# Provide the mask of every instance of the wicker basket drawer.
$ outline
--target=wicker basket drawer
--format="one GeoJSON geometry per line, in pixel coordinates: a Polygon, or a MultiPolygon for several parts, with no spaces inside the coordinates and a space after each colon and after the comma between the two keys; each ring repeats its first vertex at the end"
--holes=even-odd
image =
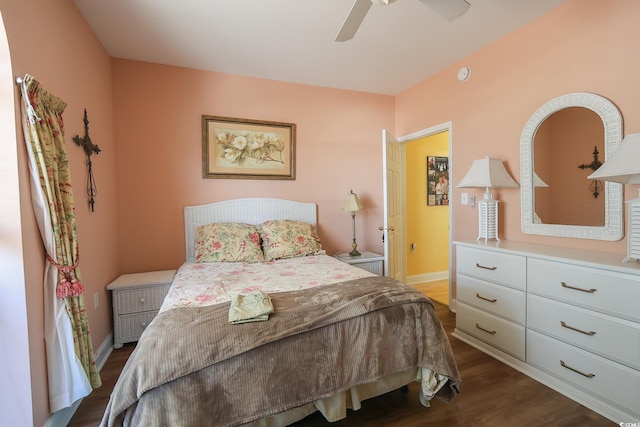
{"type": "Polygon", "coordinates": [[[170,284],[164,284],[155,286],[149,285],[138,288],[116,291],[114,296],[117,300],[117,314],[125,314],[136,313],[151,310],[157,311],[161,306],[169,288],[170,284]]]}
{"type": "Polygon", "coordinates": [[[136,314],[119,316],[117,320],[114,323],[115,334],[118,338],[119,344],[137,341],[147,326],[154,318],[157,314],[157,310],[155,311],[150,311],[136,314]]]}

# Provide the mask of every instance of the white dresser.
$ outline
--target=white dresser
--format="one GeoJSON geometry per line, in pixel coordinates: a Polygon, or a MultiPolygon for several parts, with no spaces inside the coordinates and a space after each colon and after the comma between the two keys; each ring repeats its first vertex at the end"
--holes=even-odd
{"type": "Polygon", "coordinates": [[[164,270],[151,272],[127,274],[123,274],[108,285],[107,289],[112,291],[113,320],[114,328],[114,348],[121,348],[124,343],[137,341],[146,327],[157,314],[173,281],[176,270],[164,270]]]}
{"type": "Polygon", "coordinates": [[[510,241],[494,242],[456,242],[457,318],[455,336],[618,423],[640,421],[640,263],[622,263],[623,255],[610,254],[510,241]]]}

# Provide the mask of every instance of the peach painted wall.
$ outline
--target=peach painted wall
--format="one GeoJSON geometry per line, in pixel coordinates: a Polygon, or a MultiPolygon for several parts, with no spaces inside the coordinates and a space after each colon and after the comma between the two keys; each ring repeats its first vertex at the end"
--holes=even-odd
{"type": "MultiPolygon", "coordinates": [[[[0,7],[5,23],[14,75],[31,74],[50,92],[58,96],[68,104],[64,114],[67,148],[76,202],[77,227],[81,254],[80,267],[86,291],[87,311],[91,328],[91,337],[96,351],[111,331],[111,304],[105,286],[118,275],[115,181],[115,150],[113,136],[112,96],[110,58],[71,0],[62,0],[53,2],[33,0],[0,0],[0,7]],[[91,138],[103,151],[93,159],[95,176],[98,188],[96,211],[91,213],[86,202],[85,190],[86,170],[84,152],[71,141],[74,135],[84,133],[83,108],[88,110],[91,138]],[[101,302],[97,311],[93,305],[93,296],[97,292],[101,302]]],[[[17,131],[17,159],[19,175],[23,249],[29,337],[29,354],[31,374],[32,409],[34,425],[43,425],[49,417],[43,321],[43,279],[44,255],[39,232],[33,216],[30,195],[29,175],[26,159],[26,151],[18,112],[16,119],[17,131]]],[[[15,107],[19,113],[19,90],[15,85],[15,107]]],[[[11,387],[11,383],[3,382],[0,387],[11,387]]]]}
{"type": "Polygon", "coordinates": [[[357,238],[361,250],[382,251],[381,233],[377,229],[383,218],[381,129],[386,128],[393,132],[394,97],[294,84],[118,59],[112,61],[114,89],[114,105],[117,158],[117,183],[120,267],[124,273],[179,267],[185,258],[183,208],[188,205],[204,204],[232,198],[271,197],[318,203],[319,235],[328,253],[350,250],[352,227],[350,215],[340,210],[350,189],[357,193],[365,208],[356,218],[357,238]],[[296,179],[292,181],[223,179],[202,179],[202,115],[210,115],[292,123],[296,123],[296,179]]]}
{"type": "Polygon", "coordinates": [[[427,181],[426,177],[427,165],[426,156],[449,157],[449,132],[442,132],[437,134],[424,137],[406,144],[406,183],[407,253],[407,275],[410,283],[411,276],[447,271],[449,267],[449,206],[427,206],[427,181]],[[416,249],[413,253],[410,247],[412,243],[416,243],[416,249]]]}
{"type": "MultiPolygon", "coordinates": [[[[596,0],[569,0],[563,6],[481,50],[396,97],[396,135],[404,135],[451,120],[453,124],[452,185],[456,185],[467,171],[473,160],[487,155],[502,158],[508,170],[519,182],[520,167],[519,146],[522,130],[531,115],[548,100],[570,92],[592,92],[607,98],[617,105],[623,116],[625,134],[640,131],[640,105],[637,101],[640,85],[637,75],[640,59],[636,54],[640,31],[637,21],[640,16],[640,2],[629,0],[602,1],[596,0]],[[472,70],[471,79],[460,83],[455,77],[460,66],[469,66],[472,70]]],[[[520,192],[514,189],[504,189],[493,192],[500,201],[500,235],[505,239],[547,243],[553,245],[598,250],[626,254],[626,239],[616,242],[538,236],[521,233],[520,192]]],[[[453,240],[476,239],[477,210],[460,204],[461,189],[453,188],[453,240]]],[[[626,199],[635,197],[634,189],[625,188],[626,199]]],[[[482,197],[482,190],[464,189],[477,197],[482,197]]]]}

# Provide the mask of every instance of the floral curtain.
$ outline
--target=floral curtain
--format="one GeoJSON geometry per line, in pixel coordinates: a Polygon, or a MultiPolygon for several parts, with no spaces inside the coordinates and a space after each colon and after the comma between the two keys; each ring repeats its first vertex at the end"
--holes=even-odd
{"type": "Polygon", "coordinates": [[[44,283],[45,305],[45,337],[47,356],[50,410],[54,412],[69,406],[102,384],[95,363],[78,263],[80,255],[76,231],[74,201],[69,166],[65,150],[64,129],[62,114],[66,106],[65,102],[44,90],[32,76],[26,75],[22,84],[22,121],[31,175],[32,199],[35,214],[46,251],[46,259],[44,283]]]}

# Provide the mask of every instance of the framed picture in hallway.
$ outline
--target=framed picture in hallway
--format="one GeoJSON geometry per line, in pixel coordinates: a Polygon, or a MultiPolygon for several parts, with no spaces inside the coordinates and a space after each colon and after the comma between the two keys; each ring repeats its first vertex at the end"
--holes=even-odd
{"type": "Polygon", "coordinates": [[[284,123],[202,115],[202,152],[203,178],[267,179],[288,180],[295,180],[295,151],[296,125],[292,123],[284,123]]]}
{"type": "Polygon", "coordinates": [[[449,164],[448,157],[436,156],[427,156],[427,206],[441,206],[449,204],[449,164]]]}

